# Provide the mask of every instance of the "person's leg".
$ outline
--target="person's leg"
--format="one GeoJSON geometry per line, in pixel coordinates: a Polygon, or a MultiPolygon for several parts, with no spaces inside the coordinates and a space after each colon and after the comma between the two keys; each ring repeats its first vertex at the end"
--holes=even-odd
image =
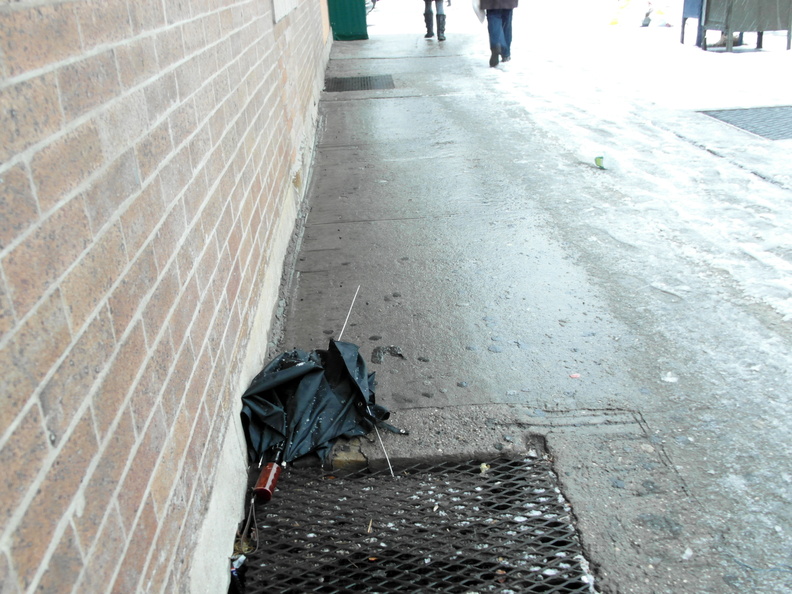
{"type": "Polygon", "coordinates": [[[446,16],[444,12],[443,4],[443,0],[435,0],[436,9],[437,27],[438,41],[445,41],[445,30],[446,16]]]}
{"type": "Polygon", "coordinates": [[[430,38],[434,36],[433,27],[433,20],[434,16],[432,12],[432,4],[433,0],[425,0],[425,7],[424,18],[426,27],[426,31],[425,38],[430,38]]]}
{"type": "Polygon", "coordinates": [[[504,11],[503,22],[504,42],[501,53],[503,61],[510,61],[510,49],[512,38],[512,21],[513,9],[508,9],[504,11]]]}
{"type": "Polygon", "coordinates": [[[503,16],[504,10],[500,9],[488,9],[486,13],[490,46],[491,50],[491,55],[489,63],[491,67],[497,66],[502,47],[505,43],[503,28],[503,16]]]}

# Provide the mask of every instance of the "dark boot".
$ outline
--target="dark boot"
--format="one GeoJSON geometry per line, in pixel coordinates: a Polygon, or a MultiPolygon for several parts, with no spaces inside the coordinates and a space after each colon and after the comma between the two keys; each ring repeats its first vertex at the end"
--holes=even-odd
{"type": "Polygon", "coordinates": [[[499,55],[501,51],[500,46],[496,45],[491,47],[491,56],[489,62],[490,67],[496,67],[499,62],[499,55]]]}
{"type": "Polygon", "coordinates": [[[425,12],[424,15],[426,27],[427,31],[424,38],[431,38],[434,36],[433,27],[433,13],[429,12],[425,12]]]}
{"type": "Polygon", "coordinates": [[[437,23],[437,27],[438,41],[443,41],[446,39],[445,34],[446,14],[436,14],[437,23]]]}

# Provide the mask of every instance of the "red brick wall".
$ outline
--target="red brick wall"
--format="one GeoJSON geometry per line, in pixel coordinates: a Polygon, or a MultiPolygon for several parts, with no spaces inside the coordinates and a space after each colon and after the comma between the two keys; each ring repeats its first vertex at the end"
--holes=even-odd
{"type": "Polygon", "coordinates": [[[0,579],[4,592],[117,592],[182,590],[215,482],[220,450],[228,427],[237,422],[239,388],[250,379],[249,361],[261,359],[267,328],[277,297],[277,282],[301,190],[292,180],[305,178],[315,127],[316,106],[329,47],[323,0],[298,0],[296,9],[274,25],[271,0],[87,0],[7,3],[0,7],[0,429],[0,464],[4,482],[0,497],[0,579]]]}

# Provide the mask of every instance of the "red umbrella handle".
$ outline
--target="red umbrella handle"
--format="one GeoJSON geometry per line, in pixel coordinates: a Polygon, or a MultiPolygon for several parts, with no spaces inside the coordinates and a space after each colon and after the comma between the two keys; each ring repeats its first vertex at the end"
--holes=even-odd
{"type": "Polygon", "coordinates": [[[279,477],[281,473],[282,467],[275,462],[269,462],[262,470],[254,487],[253,492],[260,501],[267,502],[271,500],[279,477]]]}

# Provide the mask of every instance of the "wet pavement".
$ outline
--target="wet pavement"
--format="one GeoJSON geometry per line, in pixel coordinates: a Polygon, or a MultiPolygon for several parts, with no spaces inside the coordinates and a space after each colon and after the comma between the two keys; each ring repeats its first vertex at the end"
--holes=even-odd
{"type": "MultiPolygon", "coordinates": [[[[392,461],[525,455],[539,444],[548,450],[601,592],[779,592],[792,590],[792,469],[789,462],[790,328],[787,310],[792,243],[784,224],[792,207],[792,140],[769,141],[710,118],[698,111],[771,105],[792,97],[775,83],[753,91],[740,84],[728,98],[711,91],[724,71],[753,68],[748,54],[734,54],[732,63],[715,62],[727,56],[668,45],[677,69],[688,61],[697,72],[665,71],[667,64],[648,52],[632,77],[602,68],[634,48],[678,41],[678,30],[620,30],[604,41],[599,30],[536,31],[515,41],[512,63],[490,70],[485,34],[471,15],[449,11],[446,43],[422,39],[420,10],[409,16],[382,1],[371,16],[368,42],[335,42],[327,78],[392,76],[394,88],[324,93],[320,105],[320,131],[307,200],[308,208],[286,301],[282,348],[323,349],[331,336],[358,344],[378,378],[377,401],[391,410],[393,423],[410,431],[410,436],[382,435],[392,461]],[[684,92],[657,91],[672,73],[684,92]],[[416,31],[393,34],[395,21],[416,31]],[[605,170],[593,164],[604,153],[605,170]],[[561,45],[562,33],[576,42],[561,45]]],[[[385,464],[379,442],[360,440],[337,448],[336,464],[385,464]]],[[[524,8],[515,28],[545,16],[524,8]]],[[[789,65],[789,55],[768,50],[766,62],[789,65]]]]}

